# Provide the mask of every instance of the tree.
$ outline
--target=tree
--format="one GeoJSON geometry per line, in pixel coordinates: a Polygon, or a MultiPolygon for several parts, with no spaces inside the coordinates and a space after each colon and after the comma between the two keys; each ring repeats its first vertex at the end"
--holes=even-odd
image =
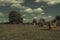
{"type": "Polygon", "coordinates": [[[56,18],[56,20],[60,20],[60,16],[56,16],[55,20],[56,18]]]}
{"type": "Polygon", "coordinates": [[[10,23],[14,23],[18,24],[22,22],[23,20],[22,16],[21,18],[22,15],[15,11],[11,11],[9,14],[9,21],[10,23]]]}
{"type": "Polygon", "coordinates": [[[35,19],[33,19],[33,24],[36,25],[37,25],[37,20],[35,19]]]}
{"type": "Polygon", "coordinates": [[[57,26],[60,26],[60,16],[56,16],[55,20],[57,21],[57,26]]]}

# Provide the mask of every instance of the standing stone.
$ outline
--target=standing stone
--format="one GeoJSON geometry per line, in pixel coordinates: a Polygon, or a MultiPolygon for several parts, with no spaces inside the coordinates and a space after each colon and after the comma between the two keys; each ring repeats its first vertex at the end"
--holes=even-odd
{"type": "Polygon", "coordinates": [[[51,29],[54,30],[56,29],[56,26],[57,22],[58,21],[54,20],[50,22],[51,29]]]}
{"type": "Polygon", "coordinates": [[[34,26],[37,25],[37,20],[35,19],[34,18],[33,23],[34,26]]]}
{"type": "Polygon", "coordinates": [[[45,23],[45,20],[44,19],[40,19],[38,23],[39,26],[43,27],[45,23]]]}
{"type": "Polygon", "coordinates": [[[51,29],[50,21],[49,20],[48,25],[49,29],[51,29]]]}

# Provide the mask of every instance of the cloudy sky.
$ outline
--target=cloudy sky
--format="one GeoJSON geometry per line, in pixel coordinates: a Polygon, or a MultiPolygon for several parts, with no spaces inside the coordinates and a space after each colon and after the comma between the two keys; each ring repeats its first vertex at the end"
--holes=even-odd
{"type": "Polygon", "coordinates": [[[21,14],[22,14],[23,19],[24,17],[24,22],[29,22],[30,20],[30,23],[33,19],[37,19],[37,20],[41,18],[44,18],[46,21],[54,19],[56,16],[60,16],[60,0],[0,0],[0,22],[7,22],[8,20],[8,16],[10,11],[14,10],[20,13],[21,14]]]}

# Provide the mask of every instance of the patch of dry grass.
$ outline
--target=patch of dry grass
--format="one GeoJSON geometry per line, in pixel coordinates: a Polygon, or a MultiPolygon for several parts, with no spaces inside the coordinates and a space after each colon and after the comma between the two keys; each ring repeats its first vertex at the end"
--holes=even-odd
{"type": "Polygon", "coordinates": [[[0,40],[60,40],[60,29],[57,28],[57,30],[47,30],[47,28],[43,27],[39,27],[31,25],[25,25],[13,24],[0,24],[0,40]]]}

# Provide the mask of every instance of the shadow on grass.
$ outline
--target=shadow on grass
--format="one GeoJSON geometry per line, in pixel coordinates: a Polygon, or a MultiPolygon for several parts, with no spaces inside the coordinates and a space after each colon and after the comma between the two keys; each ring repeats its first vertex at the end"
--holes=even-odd
{"type": "Polygon", "coordinates": [[[46,29],[39,29],[42,31],[50,31],[54,32],[52,31],[56,32],[60,32],[60,30],[56,29],[57,30],[46,29]]]}
{"type": "Polygon", "coordinates": [[[42,31],[49,31],[51,29],[39,29],[42,31]]]}

